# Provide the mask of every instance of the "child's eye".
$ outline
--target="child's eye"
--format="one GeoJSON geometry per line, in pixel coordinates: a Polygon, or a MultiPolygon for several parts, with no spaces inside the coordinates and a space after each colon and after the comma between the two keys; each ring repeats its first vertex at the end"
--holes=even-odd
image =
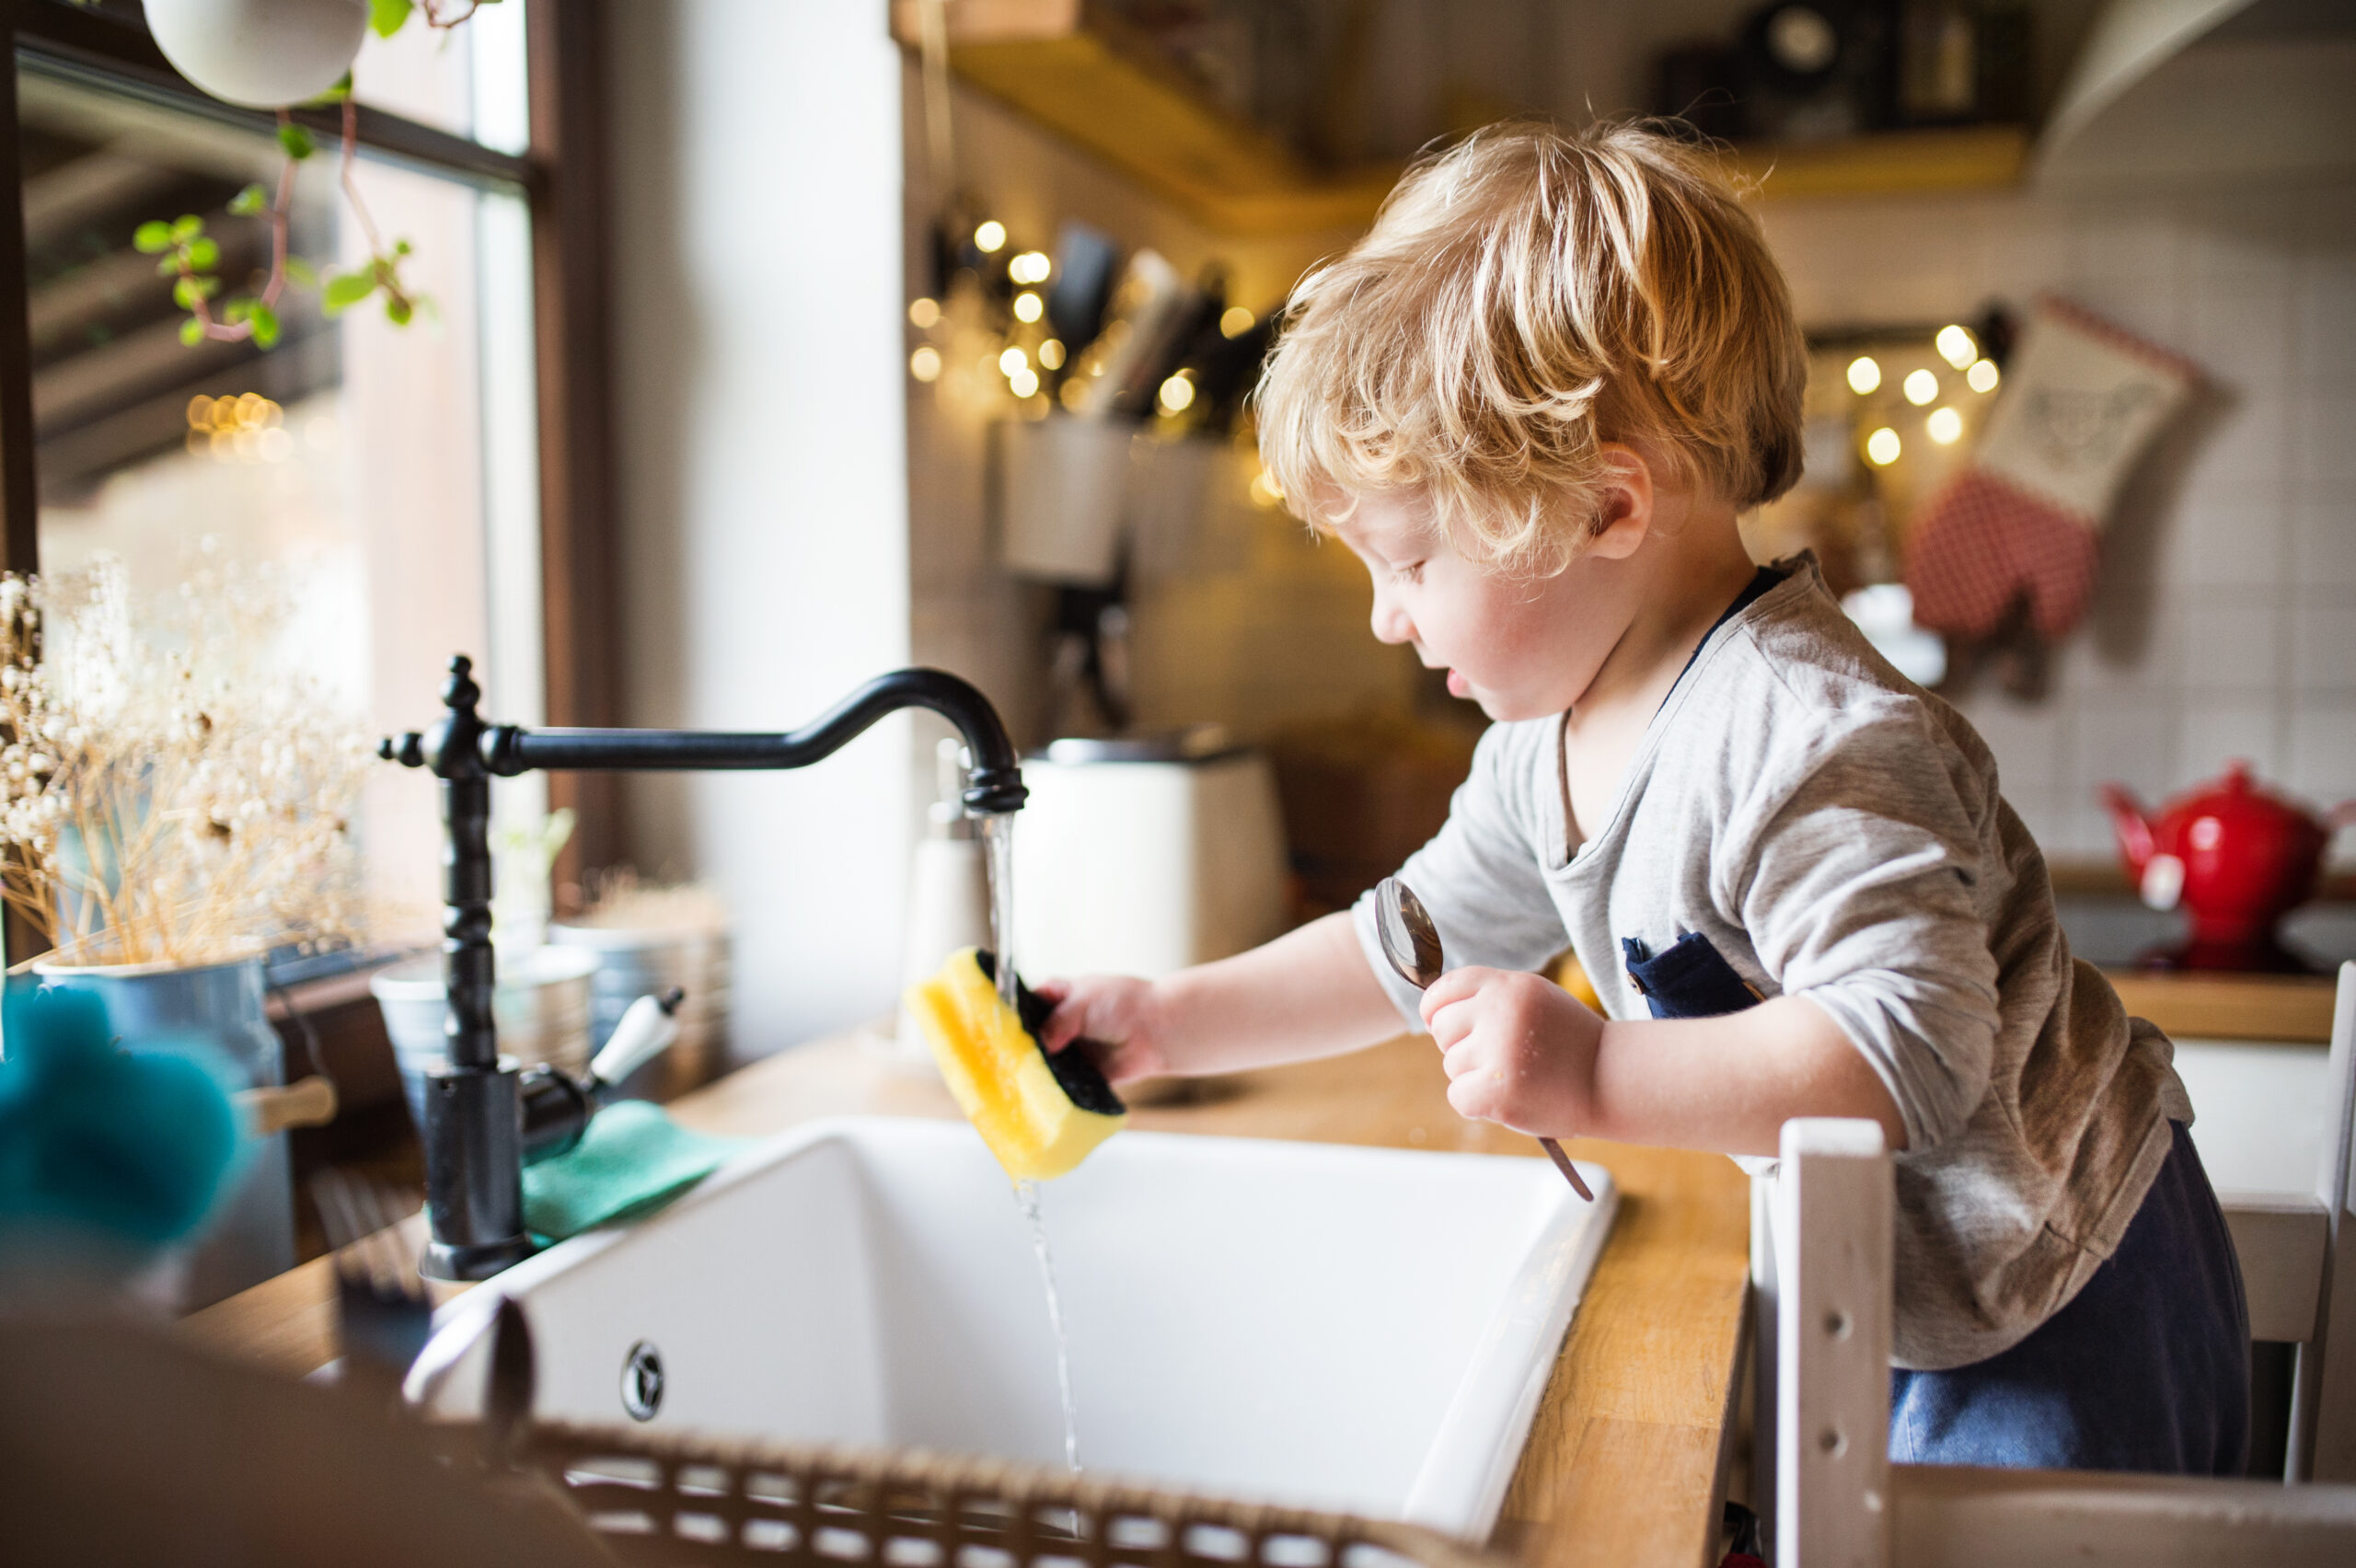
{"type": "Polygon", "coordinates": [[[1393,575],[1400,581],[1412,584],[1420,582],[1425,563],[1420,560],[1393,568],[1393,575]]]}

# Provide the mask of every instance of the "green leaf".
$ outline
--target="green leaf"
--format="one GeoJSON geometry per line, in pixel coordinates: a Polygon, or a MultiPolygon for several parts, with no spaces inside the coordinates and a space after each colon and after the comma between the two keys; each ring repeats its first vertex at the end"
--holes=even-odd
{"type": "Polygon", "coordinates": [[[254,215],[265,211],[269,204],[268,191],[260,182],[255,182],[244,187],[227,204],[228,212],[236,215],[254,215]]]}
{"type": "Polygon", "coordinates": [[[393,250],[394,257],[405,257],[411,254],[412,248],[410,241],[404,238],[396,241],[393,250]]]}
{"type": "Polygon", "coordinates": [[[375,291],[377,281],[373,271],[331,274],[326,279],[322,294],[322,307],[326,314],[333,316],[360,303],[375,291]]]}
{"type": "Polygon", "coordinates": [[[174,244],[172,225],[160,220],[151,220],[139,225],[135,230],[133,242],[136,250],[147,254],[156,254],[170,248],[174,244]]]}
{"type": "Polygon", "coordinates": [[[271,306],[256,299],[251,306],[249,317],[253,329],[253,342],[264,351],[272,348],[279,340],[281,330],[280,320],[271,306]]]}
{"type": "Polygon", "coordinates": [[[156,271],[159,276],[171,277],[178,275],[180,271],[179,256],[176,253],[167,256],[156,264],[156,271]]]}
{"type": "Polygon", "coordinates": [[[217,242],[207,236],[195,240],[188,247],[188,259],[191,266],[200,271],[209,271],[219,264],[220,251],[217,242]]]}
{"type": "Polygon", "coordinates": [[[225,302],[221,313],[225,323],[233,326],[240,324],[245,321],[250,313],[254,302],[250,296],[236,296],[225,302]]]}
{"type": "Polygon", "coordinates": [[[197,279],[184,276],[175,281],[172,287],[172,298],[177,306],[185,310],[192,310],[204,296],[197,279]]]}
{"type": "Polygon", "coordinates": [[[338,105],[350,98],[352,91],[352,74],[348,69],[338,81],[318,95],[304,101],[307,105],[325,107],[338,105]]]}
{"type": "Polygon", "coordinates": [[[194,214],[184,214],[174,222],[169,227],[169,236],[172,243],[184,244],[193,240],[203,233],[204,227],[202,220],[194,214]]]}
{"type": "Polygon", "coordinates": [[[316,144],[309,132],[301,125],[290,121],[280,125],[277,134],[278,143],[287,156],[297,161],[308,158],[316,150],[316,144]]]}
{"type": "Polygon", "coordinates": [[[205,336],[203,324],[195,317],[191,317],[181,323],[179,329],[180,341],[186,346],[194,347],[202,343],[205,336]]]}
{"type": "Polygon", "coordinates": [[[413,0],[370,0],[370,25],[379,37],[389,38],[400,30],[414,8],[413,0]]]}
{"type": "Polygon", "coordinates": [[[385,313],[388,320],[397,326],[408,326],[412,317],[413,311],[410,303],[401,295],[388,293],[385,304],[385,313]]]}
{"type": "Polygon", "coordinates": [[[318,275],[313,265],[301,257],[289,254],[284,264],[285,274],[289,281],[303,288],[315,289],[318,287],[318,275]]]}

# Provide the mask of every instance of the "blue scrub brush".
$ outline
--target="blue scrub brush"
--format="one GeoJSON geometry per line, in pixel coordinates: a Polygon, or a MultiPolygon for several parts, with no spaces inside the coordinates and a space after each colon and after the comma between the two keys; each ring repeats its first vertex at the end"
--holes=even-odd
{"type": "Polygon", "coordinates": [[[86,992],[11,986],[4,1005],[0,1066],[0,1239],[41,1248],[86,1246],[110,1252],[147,1253],[197,1232],[228,1186],[244,1147],[240,1119],[225,1089],[204,1066],[184,1055],[121,1047],[110,1033],[102,999],[86,992]]]}

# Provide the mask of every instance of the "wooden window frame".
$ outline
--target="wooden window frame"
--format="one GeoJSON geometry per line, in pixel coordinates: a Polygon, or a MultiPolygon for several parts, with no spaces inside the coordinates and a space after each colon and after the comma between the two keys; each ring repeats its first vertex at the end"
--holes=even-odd
{"type": "MultiPolygon", "coordinates": [[[[443,178],[517,188],[526,196],[531,227],[547,723],[606,727],[618,722],[619,651],[611,630],[617,624],[606,179],[608,163],[595,106],[602,93],[606,49],[602,6],[543,0],[525,12],[529,144],[520,157],[363,104],[356,118],[361,146],[443,178]]],[[[104,87],[270,135],[274,117],[224,103],[197,90],[172,68],[143,28],[59,0],[0,0],[0,36],[10,69],[0,71],[0,570],[38,571],[38,510],[17,63],[28,58],[104,87]]],[[[574,809],[577,827],[555,870],[559,887],[579,886],[584,869],[618,864],[627,858],[618,777],[608,773],[549,775],[550,806],[574,809]]],[[[341,140],[341,117],[335,110],[296,110],[293,117],[329,141],[341,140]]]]}

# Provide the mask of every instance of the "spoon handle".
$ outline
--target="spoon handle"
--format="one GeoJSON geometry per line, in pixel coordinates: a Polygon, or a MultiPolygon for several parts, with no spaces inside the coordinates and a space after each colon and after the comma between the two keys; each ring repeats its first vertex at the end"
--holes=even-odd
{"type": "Polygon", "coordinates": [[[1593,1194],[1556,1140],[1551,1137],[1542,1137],[1539,1141],[1555,1165],[1580,1197],[1591,1203],[1595,1200],[1593,1194]]]}

